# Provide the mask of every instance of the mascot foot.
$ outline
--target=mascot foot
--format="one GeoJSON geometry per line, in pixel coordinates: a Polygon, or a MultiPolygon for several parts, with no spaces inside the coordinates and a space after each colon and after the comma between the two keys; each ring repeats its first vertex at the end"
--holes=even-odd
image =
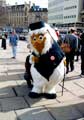
{"type": "Polygon", "coordinates": [[[43,94],[44,98],[50,99],[54,99],[58,96],[57,95],[53,93],[54,94],[45,93],[43,94]]]}
{"type": "Polygon", "coordinates": [[[29,95],[30,98],[40,98],[41,96],[41,94],[33,92],[30,92],[29,95]]]}

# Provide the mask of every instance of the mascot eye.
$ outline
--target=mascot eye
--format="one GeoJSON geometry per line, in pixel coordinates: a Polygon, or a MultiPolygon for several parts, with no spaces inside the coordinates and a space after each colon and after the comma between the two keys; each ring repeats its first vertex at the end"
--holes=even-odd
{"type": "Polygon", "coordinates": [[[36,38],[36,37],[34,37],[33,39],[35,42],[36,38]]]}
{"type": "Polygon", "coordinates": [[[39,37],[40,40],[43,40],[43,36],[41,34],[39,37]]]}

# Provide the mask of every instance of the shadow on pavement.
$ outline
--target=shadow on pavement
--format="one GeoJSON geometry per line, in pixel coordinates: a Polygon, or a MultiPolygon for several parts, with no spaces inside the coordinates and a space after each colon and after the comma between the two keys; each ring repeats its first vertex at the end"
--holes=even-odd
{"type": "Polygon", "coordinates": [[[72,76],[68,77],[64,78],[67,80],[64,81],[76,80],[81,78],[81,76],[80,75],[76,75],[74,76],[70,77],[72,76]]]}
{"type": "Polygon", "coordinates": [[[16,112],[17,116],[16,120],[18,119],[23,120],[77,120],[83,117],[84,117],[84,103],[77,103],[73,104],[54,104],[50,106],[44,106],[43,109],[41,105],[41,107],[34,107],[26,109],[21,110],[17,110],[16,112]]]}

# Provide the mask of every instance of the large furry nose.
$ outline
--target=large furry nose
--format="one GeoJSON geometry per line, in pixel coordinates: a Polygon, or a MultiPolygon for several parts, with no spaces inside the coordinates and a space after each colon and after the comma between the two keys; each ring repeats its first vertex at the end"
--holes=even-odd
{"type": "Polygon", "coordinates": [[[44,47],[44,44],[43,44],[39,42],[35,42],[34,46],[39,53],[41,53],[44,47]]]}

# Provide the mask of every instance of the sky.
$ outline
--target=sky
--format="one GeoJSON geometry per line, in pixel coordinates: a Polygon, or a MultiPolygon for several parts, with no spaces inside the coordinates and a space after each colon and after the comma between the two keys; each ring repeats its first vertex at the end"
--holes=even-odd
{"type": "Polygon", "coordinates": [[[48,0],[7,0],[5,1],[11,5],[13,5],[17,2],[19,4],[23,4],[25,2],[30,3],[27,1],[32,1],[32,3],[36,3],[34,4],[41,6],[39,7],[46,8],[47,7],[48,9],[48,0]]]}

